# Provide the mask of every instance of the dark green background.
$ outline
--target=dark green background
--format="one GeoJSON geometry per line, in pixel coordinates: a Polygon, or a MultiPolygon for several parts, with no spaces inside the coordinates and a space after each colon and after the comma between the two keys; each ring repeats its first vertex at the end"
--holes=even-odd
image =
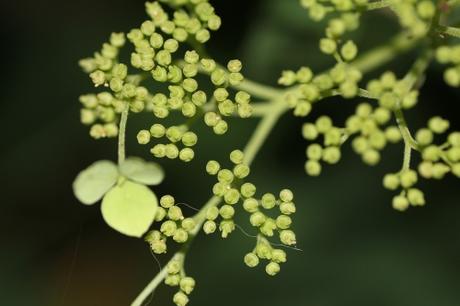
{"type": "MultiPolygon", "coordinates": [[[[71,183],[76,173],[97,159],[115,159],[115,141],[95,141],[89,138],[87,129],[79,124],[79,94],[91,91],[91,83],[76,65],[78,59],[92,54],[106,39],[111,31],[126,31],[144,21],[143,0],[28,1],[2,1],[0,5],[2,53],[1,61],[0,160],[0,306],[106,306],[128,305],[148,281],[158,272],[158,267],[144,242],[122,236],[105,225],[97,207],[83,207],[72,196],[71,183]]],[[[243,265],[242,257],[255,244],[252,239],[236,231],[227,241],[214,236],[197,238],[187,259],[187,272],[198,280],[190,305],[389,306],[460,306],[460,180],[450,177],[442,181],[421,183],[429,205],[400,214],[390,208],[392,194],[381,187],[383,173],[398,171],[402,157],[402,144],[385,150],[383,162],[375,168],[366,167],[350,149],[345,149],[343,162],[334,167],[326,167],[321,178],[308,178],[303,171],[305,143],[300,134],[302,121],[287,113],[276,127],[254,164],[251,178],[262,192],[276,192],[288,186],[295,192],[298,211],[294,225],[302,252],[288,251],[289,260],[277,277],[269,278],[261,268],[250,270],[243,265]]],[[[274,85],[281,70],[308,64],[319,71],[330,66],[331,61],[317,51],[317,42],[321,35],[323,25],[313,24],[295,0],[238,1],[214,1],[225,23],[209,45],[209,53],[222,62],[234,58],[242,58],[248,78],[274,85]]],[[[256,118],[241,123],[231,121],[231,130],[226,137],[214,137],[206,128],[201,132],[199,158],[189,165],[166,161],[167,180],[154,190],[159,194],[172,192],[178,200],[199,207],[210,195],[212,179],[204,175],[203,166],[208,158],[223,160],[232,149],[243,147],[256,123],[256,118]]],[[[417,129],[432,115],[444,115],[459,129],[459,92],[442,84],[441,66],[433,65],[430,69],[418,108],[408,114],[410,125],[417,129]]],[[[364,18],[362,29],[352,35],[364,50],[383,43],[398,29],[391,14],[374,13],[364,18]]],[[[319,104],[309,119],[314,120],[319,114],[330,114],[340,125],[358,101],[332,100],[319,104]]],[[[135,145],[133,140],[136,130],[150,125],[152,117],[146,116],[129,125],[129,154],[147,156],[147,149],[135,145]]],[[[400,77],[414,59],[414,54],[407,54],[385,67],[396,70],[400,77]]],[[[171,305],[172,290],[163,286],[157,292],[152,305],[171,305]]],[[[242,226],[250,231],[250,227],[243,221],[242,226]]]]}

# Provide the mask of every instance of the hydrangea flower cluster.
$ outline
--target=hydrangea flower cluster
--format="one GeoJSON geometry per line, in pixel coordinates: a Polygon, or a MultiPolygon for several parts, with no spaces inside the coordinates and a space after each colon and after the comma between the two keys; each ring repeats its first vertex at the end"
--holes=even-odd
{"type": "Polygon", "coordinates": [[[113,33],[110,39],[94,57],[81,60],[80,64],[89,75],[95,87],[101,86],[111,90],[97,95],[87,95],[80,97],[84,107],[81,113],[81,120],[84,124],[93,125],[90,133],[94,138],[113,137],[117,136],[120,115],[126,107],[132,113],[152,112],[156,122],[148,129],[139,131],[136,138],[140,144],[148,145],[153,139],[167,138],[167,142],[152,145],[151,152],[155,157],[161,158],[166,157],[172,159],[178,158],[183,161],[190,162],[196,154],[192,148],[197,142],[199,137],[190,129],[197,118],[203,118],[205,124],[213,129],[214,133],[218,135],[225,134],[229,128],[225,117],[236,115],[244,119],[252,115],[251,96],[244,91],[232,92],[229,87],[238,85],[245,79],[241,73],[242,63],[238,60],[230,60],[226,67],[221,67],[212,59],[200,56],[196,50],[188,50],[181,55],[181,43],[188,43],[193,46],[209,41],[211,31],[215,31],[220,27],[221,21],[208,1],[164,1],[175,8],[172,18],[158,1],[146,3],[146,10],[151,19],[142,23],[139,28],[132,29],[126,36],[122,33],[113,33]],[[119,62],[121,48],[126,45],[126,40],[130,42],[134,49],[130,57],[130,66],[119,62]],[[153,94],[140,84],[149,80],[165,84],[166,91],[153,94]],[[160,122],[175,112],[179,112],[184,117],[184,121],[172,126],[167,127],[160,122]],[[198,81],[198,73],[209,74],[209,83],[215,88],[210,95],[201,89],[203,80],[198,81]],[[131,68],[133,74],[128,74],[131,68]]]}
{"type": "Polygon", "coordinates": [[[236,226],[234,219],[238,207],[241,206],[249,215],[249,223],[258,230],[258,238],[256,246],[252,252],[246,255],[244,261],[249,267],[254,267],[259,263],[259,259],[270,260],[265,270],[270,276],[279,273],[279,264],[286,261],[286,255],[283,250],[273,248],[267,239],[277,234],[281,243],[287,246],[292,246],[296,244],[296,237],[294,232],[290,229],[292,222],[291,216],[296,210],[293,193],[287,189],[282,190],[277,197],[271,193],[266,193],[259,197],[256,196],[256,186],[244,179],[250,174],[250,168],[244,162],[244,153],[239,150],[233,150],[230,155],[230,160],[233,165],[233,169],[225,169],[216,161],[208,161],[206,168],[208,174],[216,176],[218,181],[212,189],[215,196],[222,198],[223,204],[219,207],[212,207],[207,210],[206,215],[207,221],[203,224],[203,229],[206,234],[214,233],[217,229],[221,232],[221,236],[225,238],[234,231],[236,226]],[[275,209],[279,211],[275,214],[275,209]]]}

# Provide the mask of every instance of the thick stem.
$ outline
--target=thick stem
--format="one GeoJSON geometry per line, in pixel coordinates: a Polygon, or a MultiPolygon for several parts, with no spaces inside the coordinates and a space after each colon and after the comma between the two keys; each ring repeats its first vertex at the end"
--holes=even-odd
{"type": "Polygon", "coordinates": [[[125,161],[126,155],[125,145],[126,133],[126,129],[129,111],[129,103],[126,103],[126,105],[121,115],[120,123],[119,126],[118,147],[118,163],[120,164],[125,161]]]}

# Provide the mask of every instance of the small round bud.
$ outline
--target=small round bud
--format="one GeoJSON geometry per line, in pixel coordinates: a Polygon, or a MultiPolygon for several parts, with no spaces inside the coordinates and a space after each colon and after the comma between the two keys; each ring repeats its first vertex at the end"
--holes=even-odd
{"type": "Polygon", "coordinates": [[[189,162],[193,160],[194,156],[194,151],[190,148],[184,148],[179,152],[179,156],[180,160],[184,161],[185,162],[189,162]]]}
{"type": "Polygon", "coordinates": [[[243,202],[243,206],[244,210],[250,213],[254,213],[258,211],[258,207],[259,205],[257,200],[253,198],[248,198],[243,202]]]}
{"type": "Polygon", "coordinates": [[[232,182],[234,178],[233,172],[227,169],[223,169],[218,172],[217,177],[219,182],[228,183],[228,184],[232,182]]]}
{"type": "Polygon", "coordinates": [[[167,266],[167,270],[168,274],[177,274],[181,271],[182,267],[182,263],[181,262],[177,260],[174,260],[170,262],[169,263],[167,266]]]}
{"type": "Polygon", "coordinates": [[[184,134],[182,137],[182,143],[186,146],[191,147],[195,145],[196,145],[198,136],[194,133],[189,131],[189,132],[184,133],[184,134]]]}
{"type": "Polygon", "coordinates": [[[160,198],[160,204],[162,207],[167,209],[172,207],[173,205],[174,207],[175,202],[174,198],[170,195],[165,195],[160,198]]]}
{"type": "Polygon", "coordinates": [[[422,206],[425,204],[425,200],[423,192],[421,190],[413,188],[412,188],[408,190],[407,194],[407,198],[410,204],[414,206],[422,206]]]}
{"type": "Polygon", "coordinates": [[[441,118],[442,117],[434,117],[430,119],[428,123],[429,129],[433,131],[435,133],[439,134],[443,133],[448,129],[450,125],[449,121],[446,120],[441,118]]]}
{"type": "Polygon", "coordinates": [[[186,294],[190,294],[193,291],[196,284],[194,279],[190,277],[185,277],[180,280],[180,286],[181,290],[185,292],[186,294]]]}
{"type": "Polygon", "coordinates": [[[215,175],[219,172],[220,168],[220,164],[216,161],[212,160],[207,163],[206,168],[207,173],[211,175],[215,175]]]}
{"type": "Polygon", "coordinates": [[[240,150],[235,150],[230,153],[230,160],[235,164],[241,164],[243,161],[244,157],[244,153],[240,150]]]}
{"type": "Polygon", "coordinates": [[[280,249],[274,249],[272,252],[272,260],[275,262],[279,263],[283,263],[287,261],[287,256],[285,251],[280,249]]]}
{"type": "Polygon", "coordinates": [[[256,254],[252,253],[247,253],[244,258],[244,262],[247,266],[251,268],[256,267],[259,263],[259,259],[256,254]]]}
{"type": "Polygon", "coordinates": [[[178,291],[173,297],[173,302],[178,306],[185,306],[188,304],[189,300],[188,296],[183,292],[182,291],[178,291]]]}
{"type": "Polygon", "coordinates": [[[259,212],[254,212],[256,213],[251,214],[250,218],[250,222],[252,226],[256,227],[260,227],[261,225],[265,223],[266,219],[266,217],[263,213],[259,212]]]}
{"type": "Polygon", "coordinates": [[[220,223],[219,228],[221,232],[221,237],[223,238],[227,238],[229,234],[233,232],[235,229],[235,223],[231,220],[225,220],[220,223]]]}
{"type": "Polygon", "coordinates": [[[248,198],[252,197],[255,193],[256,192],[256,188],[254,184],[250,183],[244,183],[240,188],[241,194],[243,197],[248,198]]]}
{"type": "Polygon", "coordinates": [[[353,60],[356,56],[358,52],[358,49],[355,43],[349,40],[342,46],[341,50],[341,54],[345,61],[349,61],[353,60]]]}
{"type": "Polygon", "coordinates": [[[176,145],[172,144],[167,144],[165,147],[165,151],[166,157],[168,157],[170,159],[174,159],[178,157],[179,153],[179,151],[176,145]]]}
{"type": "Polygon", "coordinates": [[[214,233],[216,231],[217,227],[216,223],[214,221],[208,220],[203,225],[203,230],[207,235],[214,233]]]}
{"type": "Polygon", "coordinates": [[[196,223],[193,218],[185,218],[181,223],[182,228],[188,232],[192,232],[196,225],[196,223]]]}
{"type": "Polygon", "coordinates": [[[177,229],[177,226],[175,222],[170,220],[163,222],[160,228],[160,230],[165,236],[169,237],[173,236],[177,229]]]}
{"type": "Polygon", "coordinates": [[[238,190],[233,188],[226,192],[224,196],[224,200],[227,204],[231,204],[231,205],[235,204],[239,201],[240,197],[240,194],[238,190]]]}
{"type": "Polygon", "coordinates": [[[305,169],[307,174],[311,176],[319,176],[321,172],[321,165],[318,161],[312,160],[310,160],[305,163],[305,169]]]}
{"type": "Polygon", "coordinates": [[[232,206],[228,205],[223,205],[220,209],[220,211],[219,212],[223,219],[232,219],[235,213],[235,209],[232,206]]]}
{"type": "Polygon", "coordinates": [[[185,243],[188,239],[188,233],[184,229],[180,228],[176,230],[173,236],[173,240],[177,242],[178,243],[185,243]]]}
{"type": "Polygon", "coordinates": [[[183,215],[181,208],[177,206],[173,206],[168,209],[168,218],[171,220],[176,221],[181,220],[184,218],[183,215]]]}
{"type": "Polygon", "coordinates": [[[292,214],[296,212],[296,208],[294,203],[292,202],[285,202],[280,204],[280,212],[283,214],[288,215],[292,214]]]}
{"type": "Polygon", "coordinates": [[[210,207],[206,212],[206,218],[209,220],[213,220],[217,219],[217,218],[219,214],[219,209],[217,207],[213,206],[214,207],[210,207]]]}
{"type": "Polygon", "coordinates": [[[318,136],[318,132],[315,125],[311,123],[307,123],[303,125],[302,130],[302,134],[305,139],[309,140],[313,140],[317,138],[318,136]]]}
{"type": "Polygon", "coordinates": [[[233,172],[236,178],[242,179],[248,176],[250,172],[250,168],[247,165],[241,164],[234,166],[233,172]]]}
{"type": "Polygon", "coordinates": [[[293,200],[294,196],[291,190],[287,189],[284,189],[280,192],[279,196],[281,200],[281,201],[286,202],[291,202],[293,200]]]}
{"type": "Polygon", "coordinates": [[[225,121],[221,120],[217,122],[217,124],[213,127],[214,133],[216,133],[218,135],[222,135],[226,133],[228,129],[228,125],[225,121]]]}
{"type": "Polygon", "coordinates": [[[231,72],[235,73],[240,72],[241,68],[242,70],[242,65],[241,61],[237,60],[232,60],[228,62],[227,69],[231,72]]]}
{"type": "Polygon", "coordinates": [[[417,181],[417,174],[415,171],[411,170],[407,170],[403,172],[402,172],[400,176],[401,187],[408,188],[414,185],[417,181]]]}
{"type": "Polygon", "coordinates": [[[137,139],[138,143],[144,145],[149,143],[151,135],[149,131],[145,130],[140,130],[137,135],[137,139]]]}
{"type": "Polygon", "coordinates": [[[172,287],[178,286],[180,282],[180,275],[178,274],[172,274],[174,275],[170,275],[166,276],[165,280],[165,284],[172,287]]]}
{"type": "Polygon", "coordinates": [[[275,262],[271,262],[266,266],[265,270],[268,275],[273,276],[279,273],[280,269],[280,267],[278,263],[275,262]]]}
{"type": "Polygon", "coordinates": [[[281,215],[277,217],[276,222],[276,226],[281,229],[288,229],[292,223],[292,221],[290,217],[286,215],[281,215]]]}
{"type": "Polygon", "coordinates": [[[290,230],[284,230],[280,232],[280,241],[284,244],[289,246],[297,244],[296,243],[296,237],[294,232],[290,230]]]}
{"type": "Polygon", "coordinates": [[[336,42],[332,39],[326,38],[322,38],[320,41],[320,49],[323,53],[328,54],[333,54],[335,51],[336,53],[337,46],[336,42]]]}
{"type": "Polygon", "coordinates": [[[164,126],[160,124],[155,124],[151,126],[150,131],[151,136],[155,137],[156,138],[160,138],[164,136],[166,132],[166,130],[164,126]]]}
{"type": "Polygon", "coordinates": [[[406,211],[409,206],[409,202],[405,197],[400,195],[401,196],[395,196],[393,199],[392,204],[393,208],[399,211],[406,211]]]}
{"type": "Polygon", "coordinates": [[[383,186],[387,189],[391,190],[395,190],[399,187],[400,181],[398,175],[392,174],[386,174],[383,180],[383,186]]]}
{"type": "Polygon", "coordinates": [[[267,193],[262,196],[261,203],[262,207],[263,207],[266,209],[272,209],[276,204],[276,199],[274,195],[270,193],[267,193]]]}

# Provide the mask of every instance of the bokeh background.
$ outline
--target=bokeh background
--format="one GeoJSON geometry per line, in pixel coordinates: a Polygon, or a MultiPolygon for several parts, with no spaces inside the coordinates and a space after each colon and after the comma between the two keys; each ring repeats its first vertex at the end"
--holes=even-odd
{"type": "MultiPolygon", "coordinates": [[[[104,224],[97,206],[87,207],[80,205],[72,195],[71,184],[77,173],[96,159],[115,159],[116,146],[114,141],[95,141],[89,138],[87,128],[80,125],[78,96],[92,90],[88,79],[77,66],[78,59],[92,54],[106,39],[111,31],[127,31],[145,19],[142,0],[95,0],[67,1],[49,0],[35,1],[26,0],[0,2],[1,61],[0,130],[0,306],[109,306],[128,305],[159,269],[145,242],[122,236],[104,224]]],[[[402,145],[387,148],[381,164],[373,168],[367,167],[348,148],[340,165],[326,168],[320,178],[308,178],[303,171],[306,143],[299,134],[303,120],[287,114],[280,121],[254,164],[251,178],[262,192],[277,191],[289,186],[295,192],[298,209],[295,225],[301,252],[289,251],[289,260],[277,277],[270,279],[260,267],[253,271],[244,266],[242,258],[255,242],[237,231],[227,241],[214,236],[197,238],[187,260],[187,272],[196,278],[198,283],[190,305],[391,306],[459,306],[460,301],[460,183],[451,177],[439,182],[421,183],[428,200],[428,206],[399,213],[390,208],[392,194],[381,187],[383,173],[399,170],[402,157],[402,145]]],[[[209,53],[222,62],[234,58],[244,60],[246,77],[274,86],[281,69],[310,65],[318,72],[332,64],[330,59],[318,53],[317,42],[322,32],[322,25],[312,23],[296,0],[213,1],[225,23],[209,44],[209,53]]],[[[203,167],[208,158],[223,160],[232,149],[242,147],[257,123],[256,118],[239,123],[233,120],[227,137],[215,137],[206,129],[201,130],[200,157],[188,166],[178,162],[164,162],[168,177],[163,184],[155,188],[157,194],[173,193],[179,201],[198,207],[210,196],[212,178],[206,177],[203,167]]],[[[460,91],[449,88],[442,83],[442,67],[431,65],[419,107],[408,114],[410,125],[417,129],[432,115],[443,115],[450,119],[456,128],[460,127],[458,107],[460,91]]],[[[364,51],[383,43],[397,30],[393,16],[380,12],[364,16],[362,29],[352,34],[364,51]]],[[[317,106],[309,120],[328,113],[341,123],[359,101],[331,99],[317,106]]],[[[136,130],[151,124],[152,116],[140,116],[136,123],[130,122],[128,154],[148,157],[147,150],[133,143],[136,130]]],[[[384,67],[402,75],[415,56],[409,52],[384,67]]],[[[157,290],[152,305],[171,305],[172,290],[163,286],[157,290]]],[[[241,226],[250,229],[242,220],[241,226]]]]}

